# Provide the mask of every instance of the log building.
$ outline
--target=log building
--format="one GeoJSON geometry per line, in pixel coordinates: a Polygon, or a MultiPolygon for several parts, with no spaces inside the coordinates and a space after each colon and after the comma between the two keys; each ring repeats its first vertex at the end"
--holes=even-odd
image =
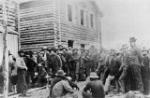
{"type": "Polygon", "coordinates": [[[96,3],[90,0],[31,0],[33,1],[24,2],[20,4],[20,23],[21,43],[21,48],[27,50],[31,50],[36,51],[40,49],[44,46],[52,47],[61,44],[67,47],[82,48],[87,48],[93,45],[99,49],[100,47],[101,49],[101,19],[102,15],[101,12],[97,6],[96,3]]]}

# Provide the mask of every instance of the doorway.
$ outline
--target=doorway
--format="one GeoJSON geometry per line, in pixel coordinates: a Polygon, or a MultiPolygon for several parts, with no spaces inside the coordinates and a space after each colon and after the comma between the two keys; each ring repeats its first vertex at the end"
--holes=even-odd
{"type": "Polygon", "coordinates": [[[72,40],[68,40],[68,47],[74,48],[73,47],[73,45],[74,41],[72,40]]]}
{"type": "Polygon", "coordinates": [[[80,45],[82,49],[85,49],[85,44],[82,44],[80,45]]]}

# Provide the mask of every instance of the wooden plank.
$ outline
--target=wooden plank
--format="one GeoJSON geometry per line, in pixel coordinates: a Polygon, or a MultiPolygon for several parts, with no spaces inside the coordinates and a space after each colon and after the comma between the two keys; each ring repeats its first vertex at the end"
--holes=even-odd
{"type": "Polygon", "coordinates": [[[26,21],[35,20],[42,19],[49,18],[53,17],[53,14],[48,14],[50,13],[46,14],[47,13],[41,15],[37,15],[31,16],[20,18],[21,23],[22,21],[26,21]]]}
{"type": "Polygon", "coordinates": [[[43,35],[53,35],[55,31],[53,30],[46,30],[48,31],[44,30],[40,30],[40,31],[35,32],[37,31],[29,32],[24,32],[20,35],[32,35],[30,36],[35,35],[37,34],[37,36],[40,35],[38,36],[43,35]]]}
{"type": "Polygon", "coordinates": [[[53,39],[54,41],[54,36],[49,36],[47,37],[36,37],[38,38],[34,37],[30,37],[27,39],[28,38],[24,39],[26,38],[21,38],[21,42],[36,41],[43,40],[43,41],[48,40],[49,40],[53,39]]]}
{"type": "Polygon", "coordinates": [[[56,21],[54,20],[50,20],[52,19],[56,19],[54,18],[44,18],[46,19],[41,19],[29,21],[20,22],[21,27],[23,25],[31,25],[32,27],[32,23],[34,25],[40,23],[44,23],[44,22],[48,23],[52,23],[56,21]]]}
{"type": "Polygon", "coordinates": [[[53,46],[55,44],[51,43],[45,43],[39,44],[41,43],[37,44],[34,44],[30,45],[32,44],[28,45],[22,45],[22,48],[26,49],[25,48],[27,49],[30,48],[36,48],[46,46],[53,46]]]}
{"type": "Polygon", "coordinates": [[[21,17],[25,15],[31,15],[36,14],[40,14],[41,11],[41,14],[48,12],[51,12],[56,11],[55,7],[53,6],[41,6],[43,7],[39,7],[34,9],[33,8],[29,9],[30,8],[26,9],[22,9],[20,13],[21,15],[22,13],[21,17]],[[38,10],[38,11],[37,12],[37,10],[38,10]]]}
{"type": "Polygon", "coordinates": [[[40,51],[43,46],[52,47],[54,46],[54,43],[43,43],[41,44],[34,44],[30,45],[32,44],[28,45],[22,45],[22,47],[21,48],[25,50],[29,50],[38,51],[39,53],[39,49],[40,51]]]}
{"type": "Polygon", "coordinates": [[[42,41],[44,40],[38,41],[40,40],[28,42],[21,42],[21,45],[29,45],[38,44],[49,43],[53,43],[54,42],[53,38],[52,40],[48,40],[42,41]]]}
{"type": "Polygon", "coordinates": [[[39,0],[37,1],[31,1],[20,4],[20,9],[33,8],[34,8],[41,6],[45,6],[43,5],[47,6],[46,5],[54,4],[56,2],[53,0],[41,0],[43,1],[39,0]]]}
{"type": "MultiPolygon", "coordinates": [[[[50,28],[51,29],[50,27],[54,27],[54,24],[53,23],[36,24],[36,25],[26,25],[26,26],[23,26],[20,28],[20,30],[26,30],[26,29],[40,29],[40,28],[50,28]],[[41,27],[39,28],[39,27],[41,27]]],[[[53,29],[53,28],[52,28],[53,29]]]]}

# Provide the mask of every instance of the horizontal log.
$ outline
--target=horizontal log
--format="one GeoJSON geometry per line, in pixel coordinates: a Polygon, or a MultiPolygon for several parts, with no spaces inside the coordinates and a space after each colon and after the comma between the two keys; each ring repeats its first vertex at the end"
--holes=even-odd
{"type": "Polygon", "coordinates": [[[20,13],[30,12],[30,11],[43,10],[47,10],[45,11],[53,9],[54,7],[55,9],[55,5],[51,3],[51,4],[43,6],[39,6],[34,8],[32,7],[28,8],[20,9],[21,12],[20,13]],[[50,8],[51,8],[51,9],[50,9],[50,8]]]}
{"type": "Polygon", "coordinates": [[[54,38],[54,35],[50,35],[44,36],[46,35],[42,36],[43,35],[39,36],[28,36],[28,38],[24,36],[23,38],[21,35],[21,42],[23,39],[23,41],[27,40],[31,40],[40,39],[44,40],[52,38],[54,38]]]}
{"type": "Polygon", "coordinates": [[[43,32],[41,33],[37,32],[39,33],[31,33],[25,34],[21,34],[21,38],[23,38],[24,36],[24,38],[28,36],[29,37],[34,37],[32,36],[36,37],[37,35],[37,37],[40,36],[38,37],[47,36],[54,36],[55,34],[56,33],[52,33],[46,32],[48,33],[43,32]]]}
{"type": "Polygon", "coordinates": [[[21,43],[21,45],[38,45],[42,44],[43,47],[44,45],[44,44],[48,43],[52,43],[53,45],[54,41],[40,41],[38,42],[31,42],[25,43],[21,43]]]}
{"type": "Polygon", "coordinates": [[[40,7],[35,9],[31,8],[33,9],[21,10],[20,11],[20,15],[21,13],[20,17],[28,15],[40,14],[41,11],[41,14],[53,12],[54,14],[56,10],[55,7],[51,7],[47,6],[48,7],[44,6],[44,7],[40,7]]]}
{"type": "Polygon", "coordinates": [[[47,42],[49,43],[44,43],[40,44],[42,43],[32,44],[26,45],[22,45],[23,48],[36,48],[40,46],[42,47],[48,45],[54,45],[54,42],[51,43],[47,42]]]}
{"type": "Polygon", "coordinates": [[[37,31],[27,32],[21,32],[21,35],[30,35],[28,34],[33,35],[37,35],[35,34],[39,35],[47,33],[48,34],[54,34],[56,32],[52,30],[45,31],[43,30],[44,31],[40,30],[42,31],[39,31],[35,32],[37,31]]]}
{"type": "Polygon", "coordinates": [[[34,44],[30,45],[32,44],[28,45],[23,45],[20,47],[25,49],[26,47],[26,49],[31,48],[37,48],[45,46],[53,46],[55,44],[53,43],[44,43],[40,44],[34,44]]]}
{"type": "Polygon", "coordinates": [[[55,34],[56,33],[46,33],[45,35],[45,32],[39,33],[40,32],[36,33],[29,33],[31,32],[25,34],[21,34],[21,38],[25,38],[31,36],[36,36],[34,37],[39,36],[51,36],[55,34]]]}
{"type": "Polygon", "coordinates": [[[38,41],[26,42],[21,42],[21,45],[27,45],[40,44],[49,43],[53,43],[55,41],[49,41],[51,40],[47,41],[38,41]]]}
{"type": "Polygon", "coordinates": [[[20,20],[21,22],[26,21],[32,20],[41,19],[53,17],[53,14],[44,14],[42,15],[37,15],[31,16],[20,18],[20,20]]]}
{"type": "Polygon", "coordinates": [[[27,28],[31,29],[29,28],[36,29],[37,29],[37,26],[40,30],[40,28],[44,28],[48,27],[48,28],[53,29],[54,28],[54,24],[46,24],[48,25],[44,24],[38,24],[34,25],[28,25],[24,26],[26,25],[20,27],[20,30],[26,30],[27,28]],[[53,28],[51,28],[51,27],[52,27],[53,28]]]}
{"type": "Polygon", "coordinates": [[[46,40],[53,39],[56,37],[54,36],[49,36],[47,37],[36,37],[38,38],[34,37],[28,37],[28,39],[26,38],[21,38],[21,40],[19,41],[24,42],[32,41],[39,40],[44,40],[42,41],[46,40]]]}
{"type": "Polygon", "coordinates": [[[20,4],[20,9],[32,8],[30,7],[35,8],[41,6],[51,5],[55,3],[55,1],[51,0],[46,0],[48,1],[44,0],[41,0],[43,1],[37,0],[39,1],[33,1],[25,2],[20,4]]]}
{"type": "Polygon", "coordinates": [[[30,23],[35,24],[41,22],[45,23],[44,22],[44,21],[47,22],[56,22],[54,21],[58,22],[56,20],[58,19],[54,16],[51,17],[39,18],[35,18],[34,20],[34,18],[26,20],[21,20],[20,22],[21,26],[23,24],[27,25],[25,24],[32,24],[30,23]]]}
{"type": "Polygon", "coordinates": [[[22,45],[21,49],[25,50],[26,51],[31,50],[29,51],[34,51],[38,52],[41,51],[42,47],[46,46],[49,47],[54,47],[54,44],[52,42],[51,44],[47,44],[37,45],[32,45],[32,47],[29,46],[31,45],[24,45],[26,46],[22,45]]]}
{"type": "Polygon", "coordinates": [[[37,41],[25,42],[21,42],[21,45],[30,45],[37,44],[50,43],[54,43],[54,41],[49,40],[47,41],[37,41]]]}
{"type": "Polygon", "coordinates": [[[38,24],[30,26],[27,25],[25,26],[20,27],[21,32],[23,30],[28,30],[33,29],[31,30],[35,29],[39,29],[42,28],[42,29],[46,28],[53,29],[54,25],[55,24],[49,23],[45,24],[47,23],[43,24],[38,24]]]}
{"type": "Polygon", "coordinates": [[[22,32],[30,30],[30,31],[37,30],[46,30],[44,29],[49,30],[55,30],[54,25],[50,24],[51,25],[40,25],[42,26],[39,25],[31,27],[33,26],[28,26],[24,27],[26,26],[20,28],[20,32],[21,30],[22,32]]]}
{"type": "Polygon", "coordinates": [[[21,31],[21,34],[25,33],[30,34],[30,33],[34,33],[34,34],[39,32],[43,33],[46,32],[53,33],[55,31],[52,29],[45,28],[47,29],[39,29],[27,30],[21,31]]]}
{"type": "Polygon", "coordinates": [[[54,30],[54,25],[52,24],[50,25],[44,25],[42,26],[38,25],[33,27],[29,26],[24,27],[20,28],[20,31],[27,31],[40,30],[46,30],[44,29],[49,30],[54,30]]]}
{"type": "Polygon", "coordinates": [[[20,26],[30,25],[30,26],[41,23],[52,23],[56,21],[55,18],[44,18],[46,19],[41,19],[29,21],[20,22],[20,26]],[[53,19],[55,20],[50,20],[53,19]]]}
{"type": "Polygon", "coordinates": [[[33,12],[30,12],[22,14],[20,13],[21,14],[20,17],[20,18],[34,16],[34,15],[38,15],[51,14],[57,15],[59,14],[55,11],[57,10],[50,10],[46,11],[42,10],[41,11],[37,10],[33,12]]]}

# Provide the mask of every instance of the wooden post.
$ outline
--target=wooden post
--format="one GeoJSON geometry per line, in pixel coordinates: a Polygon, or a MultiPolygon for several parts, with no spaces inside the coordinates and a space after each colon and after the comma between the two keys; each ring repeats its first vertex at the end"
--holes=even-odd
{"type": "Polygon", "coordinates": [[[57,4],[58,10],[58,18],[59,28],[58,26],[59,30],[58,36],[59,38],[59,43],[57,44],[61,45],[62,43],[61,44],[62,37],[61,39],[62,34],[61,29],[61,0],[57,0],[57,2],[58,6],[57,4]]]}
{"type": "Polygon", "coordinates": [[[4,0],[3,3],[3,25],[4,29],[3,36],[3,46],[4,44],[3,53],[3,64],[2,65],[4,78],[3,93],[3,98],[8,98],[8,93],[9,87],[8,89],[9,79],[9,72],[8,67],[9,69],[8,64],[8,56],[7,41],[7,32],[8,34],[7,29],[7,11],[6,7],[7,9],[6,4],[6,0],[4,0]]]}

